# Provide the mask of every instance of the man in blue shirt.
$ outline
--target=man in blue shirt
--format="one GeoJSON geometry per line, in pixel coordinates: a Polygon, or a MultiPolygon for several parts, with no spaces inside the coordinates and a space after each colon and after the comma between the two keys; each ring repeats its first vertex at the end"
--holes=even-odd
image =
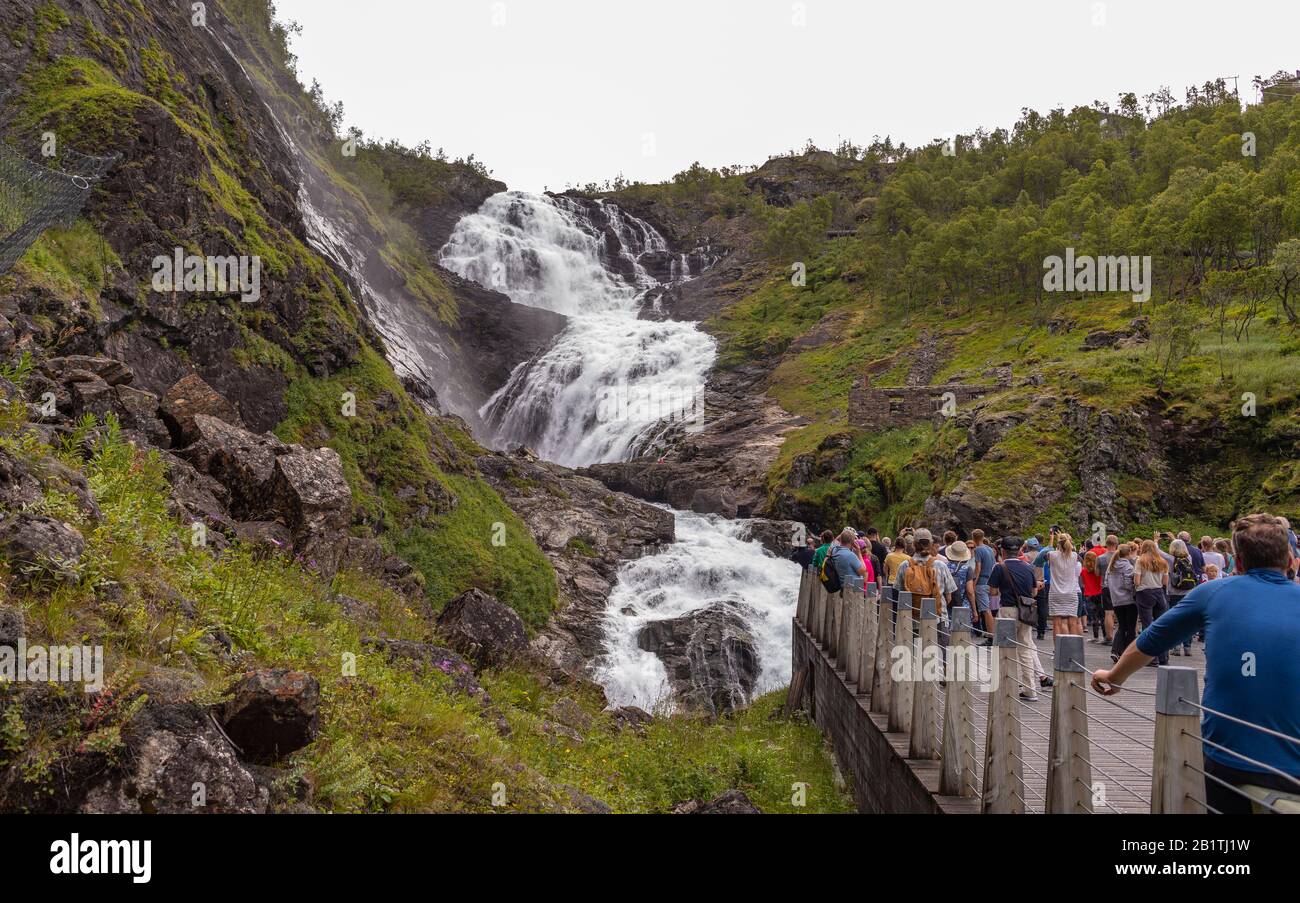
{"type": "Polygon", "coordinates": [[[1300,740],[1300,590],[1300,586],[1287,580],[1285,570],[1290,560],[1288,537],[1280,518],[1258,513],[1236,521],[1233,539],[1238,558],[1238,576],[1207,582],[1190,591],[1177,606],[1148,626],[1111,669],[1095,671],[1092,683],[1097,692],[1112,696],[1129,676],[1199,631],[1205,631],[1206,670],[1202,729],[1207,776],[1205,788],[1207,804],[1222,813],[1250,813],[1250,803],[1241,793],[1223,786],[1219,781],[1235,786],[1247,784],[1295,794],[1300,792],[1300,745],[1208,711],[1212,710],[1300,740]]]}
{"type": "Polygon", "coordinates": [[[832,556],[831,561],[832,565],[838,573],[842,586],[860,589],[864,588],[864,581],[866,570],[864,563],[851,549],[851,545],[856,537],[852,531],[846,528],[840,536],[837,545],[832,545],[827,554],[832,556]]]}

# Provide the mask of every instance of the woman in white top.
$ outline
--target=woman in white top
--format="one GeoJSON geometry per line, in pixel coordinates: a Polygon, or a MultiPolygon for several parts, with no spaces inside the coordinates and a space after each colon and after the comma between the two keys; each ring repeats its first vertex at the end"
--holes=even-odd
{"type": "Polygon", "coordinates": [[[1048,599],[1049,613],[1053,620],[1053,632],[1055,636],[1069,635],[1082,635],[1082,627],[1078,612],[1080,588],[1079,577],[1081,566],[1079,556],[1074,550],[1070,536],[1063,533],[1057,536],[1055,549],[1048,554],[1048,566],[1050,570],[1050,583],[1048,599]]]}

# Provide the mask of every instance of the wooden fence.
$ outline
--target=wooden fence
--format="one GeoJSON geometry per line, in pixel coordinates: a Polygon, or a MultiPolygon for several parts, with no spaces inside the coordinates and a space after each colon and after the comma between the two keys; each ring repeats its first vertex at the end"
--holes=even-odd
{"type": "MultiPolygon", "coordinates": [[[[1029,782],[1041,783],[1042,812],[1089,813],[1115,809],[1106,802],[1106,774],[1094,764],[1096,751],[1090,738],[1089,690],[1082,635],[1055,637],[1052,690],[1045,772],[1028,764],[1023,733],[1042,734],[1021,717],[1020,645],[1014,619],[997,619],[991,647],[975,643],[969,609],[956,608],[945,627],[933,599],[914,599],[910,593],[869,585],[828,595],[811,569],[804,569],[793,628],[805,631],[859,706],[888,719],[888,732],[908,736],[908,761],[938,760],[940,796],[976,799],[981,813],[1022,813],[1033,811],[1026,802],[1029,782]],[[978,754],[978,728],[974,701],[976,692],[988,693],[982,759],[978,754]]],[[[1199,699],[1197,669],[1163,665],[1157,674],[1148,802],[1152,813],[1203,813],[1203,762],[1198,710],[1184,701],[1199,699]]],[[[792,676],[789,705],[807,704],[807,665],[792,676]]],[[[854,780],[867,781],[877,776],[855,773],[854,780]]]]}

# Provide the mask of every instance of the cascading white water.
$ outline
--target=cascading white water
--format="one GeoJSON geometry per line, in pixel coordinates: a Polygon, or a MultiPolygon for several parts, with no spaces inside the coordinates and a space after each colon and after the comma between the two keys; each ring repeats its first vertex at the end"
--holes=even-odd
{"type": "Polygon", "coordinates": [[[476,214],[462,218],[441,254],[441,264],[458,274],[504,293],[516,302],[569,315],[569,325],[545,353],[521,365],[480,411],[498,445],[526,444],[544,458],[572,466],[627,459],[666,418],[695,424],[702,418],[704,381],[716,355],[715,341],[688,322],[639,320],[638,313],[648,291],[661,285],[641,263],[646,254],[667,255],[667,243],[655,229],[609,204],[584,205],[567,198],[511,192],[490,197],[476,214]]]}
{"type": "MultiPolygon", "coordinates": [[[[570,323],[548,350],[520,366],[480,411],[498,446],[524,443],[546,459],[572,466],[627,459],[646,453],[665,420],[702,424],[704,382],[717,354],[715,342],[691,323],[639,319],[638,315],[648,296],[664,284],[649,272],[647,261],[671,283],[691,278],[687,256],[670,254],[666,240],[651,226],[610,204],[509,191],[489,198],[476,213],[462,218],[441,253],[441,264],[460,275],[507,294],[513,301],[566,314],[570,323]]],[[[759,543],[741,540],[745,525],[711,516],[675,511],[677,542],[661,553],[624,564],[610,600],[605,625],[606,653],[595,668],[611,699],[623,704],[672,707],[664,666],[654,653],[638,649],[638,635],[649,622],[681,617],[728,600],[737,602],[761,667],[753,692],[771,689],[789,678],[790,621],[797,590],[797,566],[765,555],[759,543]]]]}
{"type": "Polygon", "coordinates": [[[675,512],[677,542],[663,552],[624,564],[605,615],[607,652],[595,671],[613,705],[635,705],[645,709],[673,708],[666,671],[658,656],[637,646],[640,633],[649,622],[679,617],[727,600],[740,604],[762,667],[753,692],[761,693],[787,683],[790,677],[790,624],[795,608],[799,569],[794,562],[766,556],[759,542],[744,540],[745,524],[713,516],[679,511],[675,512]]]}

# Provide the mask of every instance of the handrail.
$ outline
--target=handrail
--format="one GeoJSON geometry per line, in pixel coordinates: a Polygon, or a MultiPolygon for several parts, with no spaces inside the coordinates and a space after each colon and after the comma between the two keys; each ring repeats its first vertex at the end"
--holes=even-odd
{"type": "Polygon", "coordinates": [[[1201,713],[1220,717],[1284,741],[1300,744],[1299,738],[1201,704],[1197,669],[1183,666],[1158,666],[1155,691],[1125,687],[1152,704],[1152,715],[1090,690],[1083,636],[1058,635],[1050,652],[1018,641],[1016,620],[997,618],[992,648],[974,644],[973,637],[989,635],[972,623],[969,608],[953,609],[947,628],[933,599],[920,599],[914,619],[912,594],[873,584],[827,595],[813,571],[804,569],[795,621],[812,636],[851,694],[862,697],[872,713],[886,717],[889,731],[907,735],[909,759],[939,761],[939,794],[947,798],[979,798],[981,811],[1020,813],[1037,811],[1060,812],[1123,812],[1105,797],[1111,788],[1155,812],[1203,813],[1220,811],[1206,801],[1223,787],[1265,811],[1283,811],[1266,800],[1259,800],[1205,768],[1203,748],[1218,750],[1300,787],[1298,777],[1201,736],[1201,713]],[[1021,680],[1021,656],[1030,649],[1053,660],[1053,687],[1029,687],[1021,680]],[[1122,754],[1100,737],[1120,737],[1151,754],[1150,769],[1122,754]],[[957,668],[991,652],[996,656],[991,673],[957,672],[957,668]],[[1148,740],[1140,736],[1146,728],[1112,722],[1104,711],[1118,710],[1149,726],[1148,740]],[[974,702],[987,697],[987,715],[981,724],[974,702]],[[1109,707],[1101,713],[1090,712],[1089,699],[1100,699],[1109,707]],[[1050,711],[1020,695],[1045,695],[1050,711]],[[991,692],[975,693],[979,681],[996,682],[991,692]],[[1122,767],[1098,765],[1098,755],[1107,755],[1122,767]],[[1128,772],[1149,783],[1149,791],[1127,778],[1128,772]],[[1026,746],[1024,736],[1047,744],[1026,746]],[[896,661],[908,663],[908,669],[892,670],[896,661]],[[942,685],[931,673],[938,662],[942,685]],[[982,762],[975,744],[985,747],[982,762]],[[1093,783],[1094,771],[1105,783],[1093,783]]]}

